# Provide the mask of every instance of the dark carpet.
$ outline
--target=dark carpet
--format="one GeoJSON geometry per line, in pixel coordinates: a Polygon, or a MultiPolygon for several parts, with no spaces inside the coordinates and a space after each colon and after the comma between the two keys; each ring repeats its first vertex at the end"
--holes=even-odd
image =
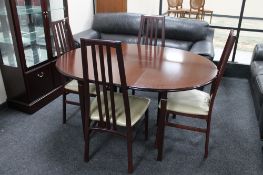
{"type": "MultiPolygon", "coordinates": [[[[205,160],[203,159],[204,149],[204,136],[203,134],[171,128],[166,128],[165,132],[164,153],[164,157],[162,162],[156,161],[157,151],[153,148],[156,129],[155,123],[156,119],[157,94],[153,93],[137,92],[137,94],[147,96],[152,98],[150,110],[150,137],[148,141],[144,141],[143,127],[135,129],[137,134],[133,146],[133,152],[135,169],[133,174],[182,174],[190,175],[194,174],[198,175],[211,174],[233,175],[248,174],[263,175],[263,156],[258,131],[258,127],[248,81],[243,79],[224,78],[220,87],[213,111],[209,150],[209,157],[205,160]]],[[[91,159],[87,164],[83,160],[83,138],[81,126],[80,111],[78,107],[68,105],[67,115],[69,118],[67,124],[62,125],[62,106],[61,98],[60,97],[39,111],[32,115],[25,114],[11,109],[5,109],[0,112],[0,175],[30,175],[85,174],[91,175],[110,174],[127,174],[127,160],[126,143],[124,139],[107,134],[97,133],[92,136],[91,143],[91,159]]],[[[174,120],[179,122],[188,123],[199,126],[205,124],[198,120],[190,119],[186,119],[179,116],[174,120]]],[[[75,95],[71,98],[77,98],[75,95]]]]}

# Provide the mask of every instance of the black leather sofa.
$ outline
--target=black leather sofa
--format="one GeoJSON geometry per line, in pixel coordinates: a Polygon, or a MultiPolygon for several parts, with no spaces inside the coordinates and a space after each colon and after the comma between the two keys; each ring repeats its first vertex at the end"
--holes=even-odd
{"type": "Polygon", "coordinates": [[[262,141],[263,139],[263,44],[257,44],[254,49],[252,57],[252,59],[250,67],[250,81],[251,91],[254,103],[256,115],[259,123],[260,133],[260,137],[262,141]]]}
{"type": "MultiPolygon", "coordinates": [[[[166,17],[165,22],[165,38],[166,36],[165,45],[167,47],[171,47],[185,50],[190,51],[197,54],[205,56],[212,60],[214,56],[214,49],[213,44],[214,30],[210,28],[207,22],[194,20],[173,18],[174,17],[166,17]]],[[[137,43],[137,38],[139,30],[141,14],[125,13],[103,13],[101,14],[96,14],[93,21],[92,28],[90,29],[74,35],[75,41],[79,42],[81,38],[104,39],[115,40],[119,40],[123,42],[130,43],[137,43]]]]}

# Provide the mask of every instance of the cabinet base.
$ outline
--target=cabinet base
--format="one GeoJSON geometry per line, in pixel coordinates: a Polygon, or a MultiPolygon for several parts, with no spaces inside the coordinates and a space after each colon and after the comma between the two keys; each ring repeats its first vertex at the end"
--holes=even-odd
{"type": "Polygon", "coordinates": [[[54,89],[50,92],[46,94],[38,99],[30,103],[27,103],[12,99],[8,99],[7,102],[8,106],[12,108],[14,108],[26,113],[32,114],[34,113],[52,101],[62,94],[63,90],[63,86],[60,86],[54,89]]]}

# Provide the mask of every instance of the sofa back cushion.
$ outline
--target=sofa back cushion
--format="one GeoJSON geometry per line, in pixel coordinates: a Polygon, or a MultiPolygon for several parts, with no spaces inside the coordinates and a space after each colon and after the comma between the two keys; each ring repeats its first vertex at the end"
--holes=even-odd
{"type": "Polygon", "coordinates": [[[189,41],[196,41],[203,40],[206,38],[209,28],[209,26],[207,22],[196,20],[180,18],[168,17],[166,17],[165,24],[166,31],[165,29],[166,38],[178,40],[189,41]]]}
{"type": "MultiPolygon", "coordinates": [[[[97,13],[94,17],[92,29],[97,31],[101,33],[111,34],[132,35],[137,36],[139,31],[140,22],[141,14],[127,13],[97,13]]],[[[196,42],[194,41],[204,40],[206,37],[208,32],[209,26],[207,22],[202,21],[185,19],[181,19],[170,17],[165,17],[165,35],[166,39],[178,40],[196,42]]]]}
{"type": "Polygon", "coordinates": [[[97,31],[101,33],[116,34],[136,35],[137,37],[138,33],[140,24],[140,20],[141,16],[140,14],[126,13],[99,13],[94,16],[94,18],[92,28],[92,29],[97,31]]]}

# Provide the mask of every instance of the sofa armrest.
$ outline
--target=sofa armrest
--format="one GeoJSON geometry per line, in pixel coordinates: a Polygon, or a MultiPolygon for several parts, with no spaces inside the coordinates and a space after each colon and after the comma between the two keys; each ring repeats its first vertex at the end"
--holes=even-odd
{"type": "Polygon", "coordinates": [[[198,41],[194,43],[190,50],[191,52],[207,57],[212,60],[213,60],[214,56],[214,50],[213,41],[214,33],[214,29],[211,29],[211,27],[208,31],[207,37],[203,40],[198,41]]]}
{"type": "Polygon", "coordinates": [[[205,40],[203,40],[201,41],[195,42],[191,48],[190,51],[199,55],[201,55],[207,57],[212,60],[213,60],[214,56],[214,51],[213,42],[205,40]]]}
{"type": "Polygon", "coordinates": [[[90,29],[76,34],[73,36],[75,41],[80,44],[80,38],[93,39],[100,39],[101,37],[100,38],[100,33],[94,30],[90,29]]]}
{"type": "Polygon", "coordinates": [[[254,49],[252,56],[252,60],[250,61],[263,61],[263,44],[257,44],[254,49]]]}

